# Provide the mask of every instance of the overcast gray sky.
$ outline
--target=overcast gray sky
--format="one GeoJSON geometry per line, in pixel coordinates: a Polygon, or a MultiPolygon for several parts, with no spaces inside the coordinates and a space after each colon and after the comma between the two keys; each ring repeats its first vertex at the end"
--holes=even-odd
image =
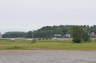
{"type": "Polygon", "coordinates": [[[35,30],[43,26],[52,25],[78,25],[76,24],[81,25],[87,24],[85,25],[94,25],[96,22],[96,0],[0,0],[0,30],[1,32],[14,31],[24,31],[35,30]]]}

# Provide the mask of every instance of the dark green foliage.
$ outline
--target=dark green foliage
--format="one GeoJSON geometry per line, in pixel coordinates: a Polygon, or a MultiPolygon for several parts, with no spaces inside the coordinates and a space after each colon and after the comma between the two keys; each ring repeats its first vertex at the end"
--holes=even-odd
{"type": "Polygon", "coordinates": [[[90,27],[90,32],[95,32],[96,34],[96,25],[90,27]]]}
{"type": "Polygon", "coordinates": [[[3,34],[3,37],[6,38],[17,38],[18,37],[19,38],[27,36],[26,35],[26,33],[24,32],[5,32],[7,33],[3,34]]]}
{"type": "Polygon", "coordinates": [[[30,31],[26,33],[26,37],[28,38],[32,38],[33,36],[33,35],[32,31],[30,31]]]}
{"type": "Polygon", "coordinates": [[[89,41],[90,39],[89,29],[87,28],[85,27],[87,26],[73,26],[72,29],[72,34],[73,42],[77,43],[81,43],[83,41],[89,41]]]}
{"type": "Polygon", "coordinates": [[[59,26],[50,26],[42,27],[42,28],[35,31],[33,31],[34,37],[34,38],[38,38],[49,39],[55,36],[53,35],[55,34],[61,34],[62,36],[61,37],[65,36],[63,35],[69,33],[70,33],[70,31],[71,25],[65,25],[67,26],[61,25],[59,26]]]}
{"type": "Polygon", "coordinates": [[[83,29],[83,36],[82,37],[83,41],[88,41],[86,42],[90,41],[90,27],[87,25],[85,25],[80,27],[84,28],[83,29]]]}
{"type": "Polygon", "coordinates": [[[73,42],[78,43],[80,43],[82,40],[82,36],[83,32],[82,34],[83,30],[82,27],[78,26],[73,26],[72,28],[72,32],[71,32],[73,40],[73,42]]]}
{"type": "Polygon", "coordinates": [[[88,32],[84,32],[82,37],[84,41],[90,41],[90,36],[88,32]]]}

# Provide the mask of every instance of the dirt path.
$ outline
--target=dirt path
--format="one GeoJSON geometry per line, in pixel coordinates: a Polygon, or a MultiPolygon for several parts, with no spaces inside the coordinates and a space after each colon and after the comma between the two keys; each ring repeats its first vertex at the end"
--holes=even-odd
{"type": "Polygon", "coordinates": [[[1,50],[0,53],[0,63],[96,63],[96,51],[77,51],[73,50],[75,51],[71,50],[1,50]]]}

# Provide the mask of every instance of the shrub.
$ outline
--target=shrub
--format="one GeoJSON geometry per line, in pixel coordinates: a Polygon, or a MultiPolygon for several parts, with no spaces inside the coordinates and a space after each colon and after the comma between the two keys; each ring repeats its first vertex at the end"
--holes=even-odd
{"type": "Polygon", "coordinates": [[[36,43],[38,41],[35,39],[33,39],[31,43],[36,43]]]}

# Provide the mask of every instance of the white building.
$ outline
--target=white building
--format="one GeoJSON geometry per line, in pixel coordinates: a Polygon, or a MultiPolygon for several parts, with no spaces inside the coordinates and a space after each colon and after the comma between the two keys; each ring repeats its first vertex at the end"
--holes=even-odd
{"type": "Polygon", "coordinates": [[[65,35],[59,34],[54,34],[54,37],[58,37],[65,38],[70,38],[72,36],[69,34],[63,34],[65,35]]]}
{"type": "Polygon", "coordinates": [[[94,32],[93,32],[89,35],[93,38],[96,38],[96,33],[94,32]]]}
{"type": "Polygon", "coordinates": [[[70,38],[72,36],[70,34],[66,34],[65,33],[64,38],[70,38]]]}
{"type": "Polygon", "coordinates": [[[59,34],[54,34],[54,37],[61,37],[63,35],[59,34]]]}

